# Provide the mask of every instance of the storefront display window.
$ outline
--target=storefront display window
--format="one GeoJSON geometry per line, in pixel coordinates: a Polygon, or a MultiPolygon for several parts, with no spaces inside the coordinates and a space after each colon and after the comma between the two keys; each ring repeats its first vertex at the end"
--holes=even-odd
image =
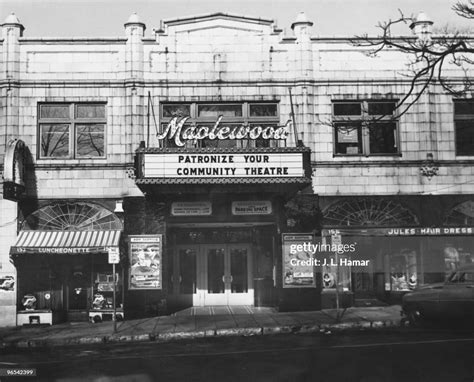
{"type": "MultiPolygon", "coordinates": [[[[98,271],[100,272],[95,272],[93,294],[91,306],[91,309],[100,310],[113,309],[113,293],[114,289],[113,280],[113,275],[111,271],[98,271]]],[[[122,288],[122,281],[118,273],[116,273],[116,306],[118,307],[122,306],[122,296],[121,292],[122,288]]]]}
{"type": "Polygon", "coordinates": [[[474,262],[474,255],[471,250],[463,246],[457,245],[453,242],[451,243],[446,243],[443,250],[443,256],[445,268],[445,274],[446,280],[453,272],[460,267],[474,262]]]}
{"type": "Polygon", "coordinates": [[[416,252],[411,249],[403,249],[400,253],[389,255],[387,257],[387,263],[390,268],[390,279],[386,281],[385,290],[390,291],[409,291],[415,289],[418,283],[416,252]]]}
{"type": "Polygon", "coordinates": [[[326,265],[322,265],[322,279],[323,291],[335,291],[337,286],[339,291],[346,292],[351,291],[351,266],[341,266],[337,264],[341,262],[341,260],[345,260],[349,261],[350,257],[346,255],[338,255],[336,260],[336,255],[329,255],[326,259],[326,265]]]}

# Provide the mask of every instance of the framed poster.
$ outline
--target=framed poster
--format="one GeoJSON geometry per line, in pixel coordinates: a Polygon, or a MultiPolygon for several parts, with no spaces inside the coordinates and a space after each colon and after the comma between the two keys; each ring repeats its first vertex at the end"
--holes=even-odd
{"type": "Polygon", "coordinates": [[[129,284],[129,290],[162,289],[162,235],[139,235],[135,236],[129,236],[129,251],[130,261],[129,284]]]}
{"type": "Polygon", "coordinates": [[[282,234],[282,256],[283,254],[282,264],[283,288],[315,287],[314,268],[314,262],[313,255],[310,250],[310,246],[314,241],[314,234],[284,233],[286,234],[282,234]]]}
{"type": "Polygon", "coordinates": [[[358,143],[358,127],[356,126],[352,127],[348,126],[343,126],[345,127],[339,127],[337,130],[337,142],[340,143],[358,143]]]}

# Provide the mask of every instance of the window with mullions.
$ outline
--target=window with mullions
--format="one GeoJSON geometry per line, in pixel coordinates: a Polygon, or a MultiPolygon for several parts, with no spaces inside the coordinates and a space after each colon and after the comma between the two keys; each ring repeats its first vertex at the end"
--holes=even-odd
{"type": "Polygon", "coordinates": [[[39,158],[75,159],[84,158],[103,158],[105,155],[105,127],[106,123],[105,104],[93,103],[58,103],[54,104],[39,104],[38,109],[38,117],[40,148],[39,158]]]}
{"type": "MultiPolygon", "coordinates": [[[[278,103],[272,102],[245,102],[235,103],[162,103],[160,109],[161,131],[166,131],[167,124],[174,118],[188,118],[184,126],[205,126],[210,129],[213,128],[218,118],[221,117],[220,126],[232,129],[237,128],[243,125],[251,127],[258,126],[264,128],[270,126],[275,127],[280,125],[278,107],[278,103]]],[[[186,145],[194,147],[239,147],[243,148],[252,147],[271,147],[277,145],[274,140],[260,138],[255,140],[247,139],[226,139],[222,140],[212,139],[204,139],[197,141],[187,141],[186,145]]],[[[166,147],[176,147],[175,138],[167,139],[165,143],[166,147]]]]}
{"type": "Polygon", "coordinates": [[[456,156],[465,156],[474,155],[474,100],[454,100],[454,114],[455,130],[456,152],[456,156]]]}
{"type": "Polygon", "coordinates": [[[335,154],[340,155],[391,155],[398,153],[397,125],[397,121],[395,113],[396,101],[381,101],[341,101],[333,102],[333,113],[335,148],[335,154]]]}

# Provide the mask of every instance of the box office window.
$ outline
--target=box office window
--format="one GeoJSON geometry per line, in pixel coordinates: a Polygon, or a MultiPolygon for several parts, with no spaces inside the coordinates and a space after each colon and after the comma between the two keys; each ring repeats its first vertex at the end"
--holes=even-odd
{"type": "Polygon", "coordinates": [[[38,109],[38,115],[40,150],[39,157],[44,158],[74,159],[83,158],[103,158],[105,155],[105,133],[106,119],[105,104],[101,103],[62,103],[60,104],[39,104],[38,109]]]}
{"type": "Polygon", "coordinates": [[[454,100],[454,115],[455,131],[456,151],[456,155],[463,156],[474,155],[474,100],[454,100]]]}
{"type": "Polygon", "coordinates": [[[393,155],[398,153],[398,123],[395,112],[396,106],[396,101],[392,100],[382,101],[333,101],[334,150],[335,155],[393,155]]]}
{"type": "MultiPolygon", "coordinates": [[[[241,102],[239,103],[162,103],[160,109],[160,127],[161,131],[166,131],[167,124],[174,118],[187,118],[185,126],[205,126],[211,129],[215,124],[219,117],[221,117],[220,126],[228,127],[232,129],[243,125],[252,127],[257,126],[264,128],[268,126],[276,127],[280,124],[278,103],[274,102],[241,102]]],[[[274,147],[278,144],[273,140],[260,138],[255,140],[249,139],[233,139],[216,140],[204,139],[196,141],[187,141],[186,145],[189,147],[238,147],[242,148],[253,147],[274,147]]],[[[164,144],[168,147],[176,147],[175,139],[167,139],[164,144]]]]}

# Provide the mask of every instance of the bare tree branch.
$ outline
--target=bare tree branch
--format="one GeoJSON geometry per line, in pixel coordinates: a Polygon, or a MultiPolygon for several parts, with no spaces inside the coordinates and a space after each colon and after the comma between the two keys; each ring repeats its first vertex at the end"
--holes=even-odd
{"type": "MultiPolygon", "coordinates": [[[[381,32],[378,37],[371,37],[367,35],[357,36],[350,42],[355,46],[368,48],[365,54],[371,57],[375,57],[383,51],[394,49],[408,55],[411,59],[408,64],[411,72],[409,89],[399,102],[399,109],[398,116],[405,114],[421,96],[430,84],[438,84],[449,94],[460,97],[473,90],[472,76],[470,72],[474,63],[474,39],[465,34],[458,31],[422,38],[416,36],[410,37],[392,37],[391,30],[394,26],[412,24],[413,17],[407,17],[399,9],[399,18],[385,22],[379,22],[378,26],[381,32]],[[455,68],[459,71],[459,76],[447,75],[446,70],[455,68]]],[[[457,2],[453,9],[458,15],[470,19],[474,18],[474,0],[466,0],[457,2]]],[[[406,74],[400,74],[406,77],[406,74]]]]}
{"type": "Polygon", "coordinates": [[[474,19],[474,0],[468,0],[467,4],[460,1],[459,1],[451,8],[460,16],[469,19],[474,19]]]}

